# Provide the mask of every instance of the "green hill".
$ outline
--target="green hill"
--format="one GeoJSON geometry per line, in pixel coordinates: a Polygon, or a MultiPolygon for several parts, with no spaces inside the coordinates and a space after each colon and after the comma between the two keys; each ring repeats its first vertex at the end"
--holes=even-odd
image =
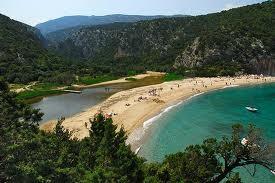
{"type": "Polygon", "coordinates": [[[274,36],[275,24],[272,24],[272,2],[268,1],[263,3],[234,9],[217,13],[192,17],[179,17],[167,18],[131,23],[117,23],[80,28],[73,28],[47,34],[46,41],[37,29],[22,23],[12,20],[4,15],[0,15],[0,76],[12,83],[27,83],[31,81],[66,83],[75,79],[74,75],[95,77],[101,75],[123,76],[132,71],[139,72],[150,70],[172,72],[189,76],[206,76],[229,75],[244,73],[275,74],[275,67],[272,40],[274,36]],[[48,50],[44,47],[48,45],[48,50]]]}
{"type": "Polygon", "coordinates": [[[167,18],[133,23],[116,23],[112,24],[88,27],[80,29],[69,29],[48,34],[46,39],[50,40],[50,47],[57,52],[68,57],[87,59],[91,63],[95,65],[104,67],[111,72],[113,70],[143,70],[176,71],[188,75],[210,76],[221,75],[233,75],[237,73],[254,73],[275,74],[275,64],[271,54],[272,38],[275,28],[272,22],[272,2],[268,1],[263,3],[234,9],[217,13],[200,16],[167,18]]]}
{"type": "Polygon", "coordinates": [[[67,73],[71,70],[77,70],[75,65],[69,61],[65,61],[63,58],[51,53],[45,48],[46,42],[39,30],[27,25],[13,20],[6,16],[0,14],[0,77],[4,78],[8,81],[14,83],[27,83],[31,81],[44,80],[49,80],[54,81],[57,76],[62,73],[67,73]]]}
{"type": "MultiPolygon", "coordinates": [[[[114,14],[113,14],[112,15],[98,16],[67,16],[59,18],[42,23],[39,24],[34,27],[38,28],[45,35],[52,32],[56,31],[73,27],[77,27],[93,25],[99,25],[108,24],[116,22],[136,22],[144,20],[149,20],[167,17],[174,17],[172,16],[164,16],[160,15],[152,16],[132,15],[114,14]]],[[[173,15],[179,17],[185,15],[173,15]]]]}

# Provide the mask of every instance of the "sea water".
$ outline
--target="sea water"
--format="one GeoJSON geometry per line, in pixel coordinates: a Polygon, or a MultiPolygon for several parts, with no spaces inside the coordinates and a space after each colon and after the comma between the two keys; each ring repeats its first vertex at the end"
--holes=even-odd
{"type": "MultiPolygon", "coordinates": [[[[263,130],[264,136],[268,142],[275,141],[275,84],[264,84],[262,85],[258,85],[242,87],[227,88],[222,90],[218,90],[206,93],[192,98],[171,109],[153,122],[151,122],[151,127],[146,129],[147,136],[141,149],[138,153],[149,161],[162,161],[166,155],[184,150],[189,145],[202,143],[203,139],[212,137],[221,138],[222,136],[226,136],[230,137],[232,124],[240,123],[245,127],[252,123],[263,130]],[[245,106],[253,106],[259,109],[258,113],[253,113],[246,110],[245,106]]],[[[268,183],[275,182],[275,176],[268,171],[260,167],[257,170],[255,177],[251,177],[244,168],[238,169],[242,176],[242,180],[245,182],[264,182],[268,183]]]]}

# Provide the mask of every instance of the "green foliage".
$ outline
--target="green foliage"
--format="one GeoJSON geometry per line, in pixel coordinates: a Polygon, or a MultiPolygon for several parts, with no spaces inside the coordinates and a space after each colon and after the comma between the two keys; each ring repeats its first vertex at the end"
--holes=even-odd
{"type": "Polygon", "coordinates": [[[37,29],[10,19],[4,15],[0,15],[0,77],[11,83],[22,83],[26,84],[32,81],[51,82],[68,85],[76,81],[76,76],[82,77],[82,83],[92,84],[109,80],[108,78],[94,79],[100,77],[115,77],[129,76],[150,70],[180,73],[184,76],[206,76],[233,75],[237,72],[270,74],[270,69],[266,69],[266,64],[273,68],[274,62],[264,63],[271,59],[272,41],[275,28],[272,22],[272,1],[262,3],[220,12],[203,16],[166,18],[135,23],[119,23],[68,30],[62,32],[52,33],[53,40],[63,37],[61,40],[50,42],[51,48],[45,49],[46,42],[37,29]],[[182,53],[187,53],[193,66],[181,64],[175,66],[182,53]],[[200,38],[198,44],[194,47],[192,46],[196,38],[200,38]],[[60,36],[63,32],[67,36],[60,36]]]}
{"type": "Polygon", "coordinates": [[[95,84],[99,83],[113,80],[118,79],[118,77],[106,75],[101,75],[103,76],[94,76],[96,77],[88,76],[84,76],[79,78],[79,82],[80,84],[84,84],[88,85],[95,84]]]}
{"type": "Polygon", "coordinates": [[[40,79],[40,81],[49,83],[50,82],[55,84],[57,83],[65,85],[70,85],[74,83],[76,79],[74,74],[73,74],[70,72],[64,72],[62,73],[58,73],[51,76],[53,77],[47,78],[38,78],[39,81],[40,79]]]}
{"type": "Polygon", "coordinates": [[[132,77],[129,77],[124,79],[127,81],[137,81],[137,79],[132,77]]]}
{"type": "Polygon", "coordinates": [[[29,88],[32,88],[30,89],[37,90],[47,90],[56,89],[57,87],[61,87],[64,85],[57,83],[37,83],[29,88]]]}
{"type": "Polygon", "coordinates": [[[30,82],[39,80],[45,82],[56,82],[64,84],[68,84],[74,82],[74,73],[87,66],[80,61],[72,61],[69,59],[65,59],[45,49],[46,42],[38,30],[25,24],[12,20],[5,16],[0,14],[0,51],[0,77],[5,78],[8,82],[13,83],[22,83],[26,84],[30,82]]]}
{"type": "Polygon", "coordinates": [[[38,97],[48,96],[51,95],[55,95],[64,93],[63,91],[59,90],[28,90],[21,92],[17,95],[17,99],[22,100],[27,100],[32,99],[38,97]]]}
{"type": "MultiPolygon", "coordinates": [[[[17,97],[16,98],[27,103],[32,103],[38,101],[43,97],[45,96],[56,95],[64,93],[64,91],[58,89],[58,87],[64,87],[64,85],[57,83],[35,83],[35,84],[28,86],[27,90],[25,85],[24,84],[26,90],[18,93],[17,97]]],[[[14,85],[13,83],[13,89],[20,88],[25,88],[21,85],[16,84],[14,85]]],[[[65,88],[68,89],[70,88],[65,88]]]]}
{"type": "MultiPolygon", "coordinates": [[[[272,39],[275,27],[272,23],[272,2],[268,1],[262,3],[206,15],[200,16],[167,18],[135,23],[118,23],[106,25],[87,27],[80,29],[61,31],[49,34],[49,40],[54,40],[53,49],[62,54],[70,58],[84,58],[88,60],[101,71],[105,74],[107,70],[114,75],[127,75],[127,71],[139,71],[150,70],[170,72],[174,72],[184,68],[192,76],[204,76],[233,75],[237,72],[252,73],[265,73],[270,74],[268,69],[264,69],[264,63],[271,58],[272,39]],[[62,33],[66,34],[64,40],[58,39],[62,33]],[[182,64],[177,65],[178,60],[185,61],[186,65],[182,64]],[[187,56],[179,59],[183,52],[187,56]],[[196,38],[199,38],[198,43],[194,45],[196,38]],[[92,51],[87,52],[87,48],[92,51]]],[[[185,77],[187,73],[182,73],[185,77]]],[[[274,68],[274,62],[271,67],[274,68]]]]}
{"type": "Polygon", "coordinates": [[[181,80],[185,78],[182,76],[182,75],[174,73],[169,73],[165,74],[165,75],[163,79],[164,81],[168,81],[181,80]]]}
{"type": "Polygon", "coordinates": [[[228,183],[242,183],[240,176],[239,178],[239,173],[234,173],[234,175],[229,177],[227,181],[225,182],[228,183]]]}
{"type": "Polygon", "coordinates": [[[47,133],[39,130],[37,122],[41,119],[42,114],[38,110],[32,109],[27,105],[17,101],[15,93],[10,92],[7,84],[1,80],[0,83],[0,182],[130,182],[187,182],[197,183],[204,182],[219,182],[223,180],[234,183],[239,183],[240,179],[238,174],[230,174],[237,167],[246,166],[252,164],[257,164],[272,170],[273,166],[269,160],[273,153],[263,141],[260,131],[251,124],[246,132],[241,125],[237,125],[233,126],[232,138],[225,137],[219,141],[215,139],[207,139],[200,145],[192,145],[188,147],[182,152],[167,156],[163,162],[159,163],[144,163],[144,160],[136,156],[125,143],[127,137],[123,128],[118,129],[118,127],[112,123],[112,119],[106,118],[100,113],[90,120],[89,137],[79,140],[73,138],[73,133],[65,129],[62,125],[64,118],[59,120],[53,132],[47,133]],[[242,145],[239,140],[245,133],[248,140],[247,145],[242,145]]]}
{"type": "Polygon", "coordinates": [[[130,147],[125,145],[125,141],[126,137],[123,129],[116,131],[117,127],[113,125],[111,119],[106,119],[101,115],[97,116],[94,120],[91,121],[90,137],[86,138],[81,141],[72,138],[72,133],[62,127],[62,122],[64,118],[58,121],[55,130],[51,133],[46,133],[39,130],[36,122],[41,119],[41,114],[36,110],[32,110],[26,105],[16,101],[14,93],[10,93],[4,83],[0,82],[1,86],[0,99],[1,103],[0,108],[1,109],[0,128],[1,135],[0,142],[0,179],[2,183],[7,181],[16,182],[78,182],[80,181],[87,182],[91,181],[96,182],[100,181],[105,182],[140,182],[143,178],[143,174],[141,167],[143,160],[137,157],[130,149],[130,147]]]}

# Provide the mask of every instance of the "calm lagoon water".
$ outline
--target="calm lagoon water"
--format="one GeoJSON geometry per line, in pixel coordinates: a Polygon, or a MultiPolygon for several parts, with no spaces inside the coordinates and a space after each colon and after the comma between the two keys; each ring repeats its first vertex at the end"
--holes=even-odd
{"type": "Polygon", "coordinates": [[[108,86],[108,88],[111,88],[109,92],[105,92],[105,87],[100,87],[84,89],[81,94],[70,93],[54,96],[45,97],[40,101],[32,105],[33,108],[37,108],[41,110],[44,114],[41,123],[51,120],[55,120],[63,116],[65,117],[69,117],[97,104],[104,100],[105,98],[118,91],[122,90],[121,88],[117,87],[108,86]]]}
{"type": "Polygon", "coordinates": [[[70,93],[54,96],[45,97],[40,101],[31,105],[33,106],[31,107],[40,109],[44,114],[41,123],[51,120],[56,120],[61,117],[69,117],[76,114],[81,112],[101,102],[112,94],[124,90],[144,86],[162,83],[163,81],[162,76],[149,76],[142,79],[133,82],[129,82],[113,84],[104,86],[100,86],[84,89],[81,94],[70,93]],[[104,88],[109,88],[108,93],[104,88]]]}
{"type": "MultiPolygon", "coordinates": [[[[246,126],[251,123],[262,129],[267,140],[270,141],[275,141],[275,84],[266,84],[264,85],[259,85],[244,87],[229,88],[222,90],[218,90],[200,95],[189,100],[175,107],[168,112],[164,114],[152,124],[146,134],[148,134],[139,154],[144,157],[149,161],[162,161],[165,155],[184,150],[188,145],[202,143],[203,139],[211,137],[221,138],[223,136],[231,136],[231,126],[235,123],[240,123],[246,126]],[[244,108],[248,105],[252,105],[259,109],[259,112],[255,113],[251,113],[244,108]]],[[[258,171],[255,178],[251,178],[244,169],[239,170],[244,176],[242,177],[244,182],[263,182],[268,183],[275,182],[275,177],[270,172],[258,167],[258,171]]]]}

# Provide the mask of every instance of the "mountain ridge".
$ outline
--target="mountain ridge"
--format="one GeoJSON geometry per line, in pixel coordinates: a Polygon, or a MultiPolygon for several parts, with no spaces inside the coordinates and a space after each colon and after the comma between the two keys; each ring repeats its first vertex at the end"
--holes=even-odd
{"type": "Polygon", "coordinates": [[[50,34],[46,37],[51,43],[51,48],[59,53],[69,57],[82,58],[98,65],[104,65],[112,68],[121,67],[126,69],[128,65],[135,65],[135,67],[152,70],[164,71],[183,70],[183,74],[190,73],[201,76],[232,75],[239,73],[252,73],[275,74],[275,63],[272,57],[272,34],[274,26],[272,23],[272,2],[268,1],[259,4],[251,5],[211,14],[192,17],[178,18],[178,17],[159,19],[130,23],[116,23],[105,25],[86,27],[79,29],[66,32],[58,31],[50,34]]]}
{"type": "Polygon", "coordinates": [[[42,33],[43,35],[47,35],[49,33],[64,29],[81,26],[83,26],[100,25],[113,23],[118,22],[135,22],[139,21],[156,19],[160,18],[173,17],[179,17],[188,16],[186,15],[148,15],[150,16],[144,15],[134,15],[114,14],[110,14],[112,15],[97,16],[93,15],[89,16],[80,15],[70,16],[65,16],[51,20],[41,23],[37,24],[35,27],[39,29],[42,33]]]}

